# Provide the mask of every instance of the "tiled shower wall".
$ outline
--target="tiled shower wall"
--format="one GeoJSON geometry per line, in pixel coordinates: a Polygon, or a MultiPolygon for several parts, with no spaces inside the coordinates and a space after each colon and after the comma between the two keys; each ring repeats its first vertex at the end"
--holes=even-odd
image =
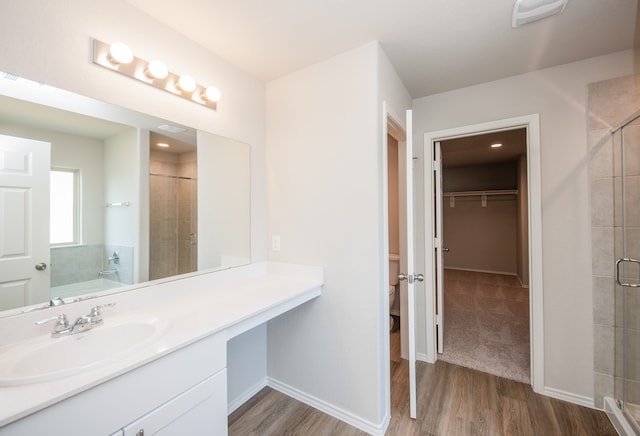
{"type": "MultiPolygon", "coordinates": [[[[610,129],[618,125],[629,116],[640,109],[640,76],[635,75],[590,84],[588,88],[588,139],[591,155],[592,281],[594,308],[594,392],[595,406],[602,409],[604,396],[615,398],[622,391],[623,347],[623,311],[640,313],[640,299],[632,298],[624,302],[622,288],[614,286],[614,260],[621,256],[622,229],[621,209],[616,197],[620,198],[621,176],[620,132],[611,136],[610,129]]],[[[627,190],[640,187],[640,120],[625,129],[625,175],[629,177],[627,181],[627,190]]],[[[627,209],[626,224],[629,232],[640,231],[640,202],[628,201],[635,197],[626,192],[627,209]]],[[[638,341],[627,341],[626,356],[634,362],[640,349],[638,341]]],[[[638,383],[631,382],[626,384],[627,400],[634,400],[638,383]]],[[[639,372],[635,375],[627,373],[637,380],[640,373],[636,365],[627,365],[627,369],[639,372]]],[[[637,250],[640,258],[640,251],[628,246],[627,256],[637,250]]],[[[626,239],[640,241],[640,235],[626,239]]],[[[636,293],[627,293],[633,297],[636,293]]]]}
{"type": "Polygon", "coordinates": [[[51,248],[50,273],[51,287],[53,287],[99,279],[98,272],[115,268],[119,271],[117,276],[106,276],[105,278],[127,284],[133,284],[133,248],[124,246],[93,244],[51,248]],[[109,263],[108,259],[115,251],[119,254],[120,262],[117,268],[113,263],[109,263]]]}
{"type": "Polygon", "coordinates": [[[197,178],[196,152],[184,153],[179,155],[151,150],[150,172],[155,175],[150,176],[150,259],[149,276],[151,280],[194,271],[197,269],[197,178]],[[177,178],[167,176],[182,177],[177,178]]]}

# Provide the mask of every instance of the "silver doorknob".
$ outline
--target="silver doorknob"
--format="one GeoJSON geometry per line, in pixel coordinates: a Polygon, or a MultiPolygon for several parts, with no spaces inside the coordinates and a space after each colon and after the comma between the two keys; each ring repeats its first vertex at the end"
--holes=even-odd
{"type": "Polygon", "coordinates": [[[41,271],[46,270],[47,266],[46,263],[41,262],[41,263],[36,264],[35,267],[36,270],[41,271]]]}
{"type": "Polygon", "coordinates": [[[415,280],[421,282],[425,281],[424,280],[424,275],[422,274],[418,274],[415,276],[415,280]]]}
{"type": "Polygon", "coordinates": [[[403,281],[408,279],[407,275],[405,274],[400,274],[397,276],[400,281],[403,281]]]}
{"type": "Polygon", "coordinates": [[[450,248],[444,247],[442,249],[443,252],[448,252],[451,250],[449,249],[450,248]]]}

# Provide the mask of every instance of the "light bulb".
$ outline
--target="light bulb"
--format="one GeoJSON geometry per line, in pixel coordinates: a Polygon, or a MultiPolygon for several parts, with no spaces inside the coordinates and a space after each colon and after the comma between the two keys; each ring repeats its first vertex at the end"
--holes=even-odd
{"type": "Polygon", "coordinates": [[[154,60],[149,63],[145,73],[149,78],[154,79],[165,79],[168,74],[168,70],[166,66],[162,61],[154,60]]]}
{"type": "Polygon", "coordinates": [[[112,44],[111,44],[109,52],[109,59],[112,63],[117,64],[126,64],[130,63],[133,59],[133,54],[131,49],[126,45],[122,43],[117,42],[112,44]]]}
{"type": "Polygon", "coordinates": [[[178,85],[180,89],[186,92],[193,92],[196,88],[197,84],[194,78],[188,75],[184,75],[179,78],[179,80],[178,85]]]}
{"type": "Polygon", "coordinates": [[[213,86],[210,86],[206,88],[206,90],[203,97],[207,99],[208,100],[213,102],[217,102],[220,100],[221,96],[219,89],[213,86]]]}

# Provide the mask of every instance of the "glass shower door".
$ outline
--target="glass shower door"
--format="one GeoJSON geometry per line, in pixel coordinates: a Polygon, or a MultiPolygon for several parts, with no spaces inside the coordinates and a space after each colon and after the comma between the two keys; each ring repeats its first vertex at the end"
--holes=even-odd
{"type": "Polygon", "coordinates": [[[640,124],[630,124],[615,132],[613,136],[614,155],[614,182],[615,254],[616,258],[615,271],[615,396],[630,423],[636,426],[636,431],[640,433],[640,124]]]}

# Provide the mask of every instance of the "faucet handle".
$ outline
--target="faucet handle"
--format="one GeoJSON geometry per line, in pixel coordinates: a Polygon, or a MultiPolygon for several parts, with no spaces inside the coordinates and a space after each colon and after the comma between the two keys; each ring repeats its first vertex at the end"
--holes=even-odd
{"type": "Polygon", "coordinates": [[[36,325],[42,325],[52,321],[56,321],[54,328],[54,333],[59,333],[59,332],[69,328],[68,318],[67,318],[66,314],[60,314],[60,315],[48,318],[41,320],[35,322],[36,325]]]}
{"type": "Polygon", "coordinates": [[[89,317],[93,325],[98,325],[102,323],[103,322],[102,317],[101,309],[115,306],[116,302],[113,302],[109,303],[95,306],[90,309],[89,317]]]}
{"type": "Polygon", "coordinates": [[[112,302],[110,303],[109,303],[98,305],[95,306],[90,309],[91,314],[100,314],[101,309],[115,306],[116,304],[116,302],[112,302]]]}

